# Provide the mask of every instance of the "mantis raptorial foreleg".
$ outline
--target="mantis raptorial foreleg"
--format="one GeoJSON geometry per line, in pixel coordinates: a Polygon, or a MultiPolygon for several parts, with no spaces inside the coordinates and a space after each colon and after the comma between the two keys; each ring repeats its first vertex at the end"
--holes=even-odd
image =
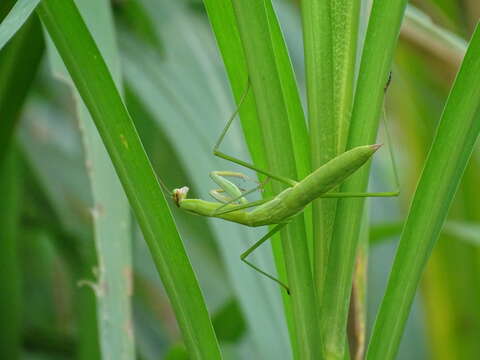
{"type": "MultiPolygon", "coordinates": [[[[248,190],[241,190],[237,185],[226,179],[226,177],[232,177],[239,178],[243,180],[252,180],[242,173],[229,171],[214,171],[209,174],[210,176],[215,183],[220,186],[220,189],[215,189],[210,191],[209,194],[219,202],[224,204],[215,210],[212,215],[218,215],[226,212],[221,212],[227,205],[234,204],[239,204],[243,206],[242,209],[258,206],[257,202],[253,205],[246,200],[245,196],[262,189],[265,183],[269,181],[269,177],[263,182],[258,184],[255,188],[248,190]]],[[[230,209],[227,212],[235,211],[230,209]]]]}
{"type": "Polygon", "coordinates": [[[232,177],[239,178],[247,181],[248,177],[242,173],[230,171],[212,171],[210,174],[211,179],[218,185],[222,188],[220,189],[210,190],[210,195],[220,202],[226,203],[226,204],[236,202],[243,204],[247,203],[247,201],[244,197],[244,195],[240,189],[233,183],[224,177],[232,177]],[[222,194],[225,193],[226,195],[222,194]]]}
{"type": "Polygon", "coordinates": [[[268,176],[262,183],[258,183],[256,187],[249,190],[243,192],[239,195],[238,196],[227,201],[221,206],[217,208],[213,214],[214,215],[219,215],[221,214],[230,212],[241,209],[244,209],[260,205],[260,204],[264,202],[250,202],[246,201],[246,203],[240,204],[241,208],[235,207],[226,211],[222,211],[226,208],[226,206],[233,203],[237,203],[237,201],[241,198],[257,191],[258,190],[263,189],[264,185],[271,179],[268,176]]]}

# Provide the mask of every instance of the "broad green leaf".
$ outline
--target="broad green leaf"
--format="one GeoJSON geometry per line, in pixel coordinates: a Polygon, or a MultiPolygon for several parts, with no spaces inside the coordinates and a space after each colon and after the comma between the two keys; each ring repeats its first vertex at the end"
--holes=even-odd
{"type": "MultiPolygon", "coordinates": [[[[73,89],[76,100],[76,115],[79,119],[87,169],[93,198],[93,202],[90,206],[92,210],[94,240],[96,245],[98,264],[98,279],[93,289],[96,295],[98,308],[99,341],[103,359],[134,359],[134,351],[130,303],[132,280],[130,214],[128,202],[106,151],[86,107],[81,101],[80,95],[76,92],[73,84],[51,41],[49,49],[52,71],[61,79],[70,79],[66,81],[73,89]]],[[[111,16],[108,2],[90,1],[81,1],[78,5],[81,13],[88,25],[90,31],[94,36],[119,86],[120,76],[111,16]]]]}
{"type": "Polygon", "coordinates": [[[233,299],[231,299],[224,304],[214,315],[212,319],[213,325],[220,341],[233,343],[238,341],[246,332],[246,325],[238,302],[233,299]]]}

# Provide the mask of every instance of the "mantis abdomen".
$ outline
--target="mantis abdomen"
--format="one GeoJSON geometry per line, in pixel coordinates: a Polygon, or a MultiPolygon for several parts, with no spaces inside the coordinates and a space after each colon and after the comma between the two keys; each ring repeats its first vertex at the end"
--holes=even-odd
{"type": "Polygon", "coordinates": [[[310,202],[328,192],[340,184],[369,160],[374,153],[378,150],[381,145],[376,144],[374,145],[369,145],[356,147],[339,155],[314,171],[292,188],[292,192],[289,197],[285,199],[289,206],[295,206],[297,203],[303,207],[310,202]]]}

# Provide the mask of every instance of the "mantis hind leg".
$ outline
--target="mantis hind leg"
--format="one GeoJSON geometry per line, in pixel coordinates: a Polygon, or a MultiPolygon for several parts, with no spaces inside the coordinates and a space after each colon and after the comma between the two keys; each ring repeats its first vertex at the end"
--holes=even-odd
{"type": "Polygon", "coordinates": [[[213,154],[216,156],[228,161],[230,161],[244,167],[265,175],[270,178],[277,180],[285,184],[290,186],[294,186],[297,182],[293,180],[286,177],[276,175],[266,170],[260,169],[254,165],[237,158],[231,156],[220,151],[219,148],[228,130],[239,112],[240,108],[244,101],[249,91],[250,87],[250,82],[248,81],[246,89],[240,100],[236,109],[232,115],[228,120],[218,139],[213,148],[213,154]]]}
{"type": "Polygon", "coordinates": [[[388,192],[374,192],[370,193],[366,192],[332,192],[323,194],[319,197],[324,198],[353,198],[376,197],[395,197],[399,195],[399,190],[394,190],[396,191],[388,192]]]}
{"type": "Polygon", "coordinates": [[[256,271],[274,281],[281,286],[286,290],[289,295],[290,291],[288,286],[280,280],[264,271],[252,263],[245,259],[250,255],[250,254],[270,238],[276,233],[282,229],[287,223],[282,223],[277,225],[264,236],[259,240],[252,246],[243,253],[241,254],[240,259],[245,263],[256,271]]]}
{"type": "MultiPolygon", "coordinates": [[[[385,131],[386,139],[388,146],[389,153],[394,179],[395,187],[395,191],[385,192],[361,192],[357,193],[341,192],[337,192],[325,193],[319,197],[326,198],[350,198],[373,197],[397,197],[400,193],[400,184],[397,167],[394,154],[390,132],[388,127],[386,111],[384,106],[382,120],[385,131]]],[[[391,71],[384,90],[386,92],[390,83],[391,79],[391,71]]]]}

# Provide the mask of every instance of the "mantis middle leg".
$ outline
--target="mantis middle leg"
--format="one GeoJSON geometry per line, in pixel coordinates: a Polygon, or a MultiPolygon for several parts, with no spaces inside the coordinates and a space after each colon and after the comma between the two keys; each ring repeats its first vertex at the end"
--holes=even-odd
{"type": "MultiPolygon", "coordinates": [[[[395,185],[396,189],[390,192],[358,193],[336,192],[326,193],[320,197],[327,198],[347,198],[370,197],[395,197],[399,195],[400,191],[400,183],[396,163],[394,154],[392,144],[390,133],[388,127],[386,111],[384,106],[383,111],[383,117],[382,121],[385,129],[386,141],[388,145],[389,154],[392,167],[395,185]]],[[[391,80],[391,72],[390,74],[385,88],[385,92],[386,91],[391,80]]]]}
{"type": "Polygon", "coordinates": [[[286,290],[289,295],[290,291],[288,286],[280,280],[273,276],[262,270],[258,267],[247,260],[246,259],[250,254],[266,241],[283,228],[287,223],[282,223],[277,225],[264,236],[259,240],[252,246],[243,253],[241,254],[240,259],[252,268],[261,274],[276,282],[286,290]]]}

